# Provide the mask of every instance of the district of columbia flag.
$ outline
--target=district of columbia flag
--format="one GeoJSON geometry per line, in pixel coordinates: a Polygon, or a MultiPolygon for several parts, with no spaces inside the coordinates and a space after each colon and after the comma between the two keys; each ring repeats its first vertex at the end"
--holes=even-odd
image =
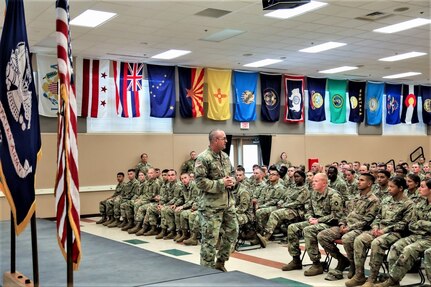
{"type": "Polygon", "coordinates": [[[57,40],[57,50],[59,73],[60,95],[59,103],[60,113],[58,117],[58,138],[57,161],[57,171],[54,190],[56,198],[56,215],[57,237],[59,245],[64,257],[67,262],[67,244],[68,224],[71,228],[72,246],[71,254],[74,270],[78,269],[81,257],[80,212],[78,161],[77,130],[77,108],[75,92],[75,87],[71,45],[71,39],[69,27],[69,4],[68,0],[57,0],[56,5],[57,18],[56,22],[57,40]]]}
{"type": "Polygon", "coordinates": [[[284,75],[285,96],[286,98],[285,114],[284,121],[289,123],[302,122],[304,121],[304,90],[305,80],[304,76],[284,75]]]}
{"type": "Polygon", "coordinates": [[[54,56],[42,55],[36,54],[37,67],[38,71],[38,81],[39,107],[39,111],[40,115],[47,117],[57,117],[58,109],[58,67],[57,58],[54,56]]]}
{"type": "Polygon", "coordinates": [[[383,103],[383,96],[385,84],[381,83],[367,82],[365,101],[366,105],[366,125],[380,125],[382,121],[383,103]]]}
{"type": "Polygon", "coordinates": [[[402,123],[411,124],[415,124],[419,122],[417,108],[417,97],[419,90],[419,86],[409,85],[403,85],[403,106],[401,116],[401,121],[402,123]]]}
{"type": "Polygon", "coordinates": [[[248,122],[256,120],[256,92],[258,76],[258,72],[248,72],[234,71],[234,85],[235,109],[234,120],[242,122],[248,122]]]}
{"type": "Polygon", "coordinates": [[[260,73],[260,83],[262,99],[261,112],[261,120],[268,122],[275,122],[279,121],[280,114],[280,110],[281,90],[282,74],[272,74],[260,73]]]}
{"type": "Polygon", "coordinates": [[[113,61],[113,68],[116,93],[116,107],[117,115],[125,118],[136,117],[140,117],[141,114],[140,109],[140,102],[143,95],[143,75],[144,63],[130,63],[113,61]]]}
{"type": "Polygon", "coordinates": [[[150,106],[150,116],[158,118],[171,118],[175,117],[175,108],[176,104],[175,99],[175,66],[167,66],[153,65],[147,64],[148,78],[149,84],[150,106]]]}
{"type": "Polygon", "coordinates": [[[0,151],[0,190],[4,193],[9,204],[14,220],[15,230],[18,235],[23,231],[30,220],[36,209],[35,194],[35,177],[38,159],[41,153],[41,142],[39,121],[38,104],[34,81],[27,37],[24,5],[22,0],[9,1],[7,5],[4,24],[0,42],[0,151]]]}
{"type": "Polygon", "coordinates": [[[423,117],[423,122],[428,125],[431,125],[431,86],[420,86],[420,93],[422,98],[422,102],[423,108],[422,107],[423,117]]]}
{"type": "Polygon", "coordinates": [[[352,122],[360,123],[364,121],[364,114],[365,116],[364,107],[365,97],[366,85],[366,81],[348,81],[349,104],[350,106],[349,121],[352,122]]]}
{"type": "Polygon", "coordinates": [[[205,68],[194,68],[178,67],[179,85],[180,114],[184,118],[195,118],[202,117],[204,112],[203,100],[204,82],[205,68]]]}
{"type": "Polygon", "coordinates": [[[386,106],[386,123],[390,125],[395,125],[400,123],[401,100],[402,88],[402,84],[391,84],[387,83],[385,84],[386,106]]]}
{"type": "Polygon", "coordinates": [[[109,94],[114,94],[114,91],[111,91],[110,78],[110,60],[93,60],[78,58],[76,65],[77,76],[76,79],[77,103],[78,116],[97,118],[105,117],[107,114],[107,110],[110,103],[109,98],[110,100],[109,94]]]}
{"type": "Polygon", "coordinates": [[[325,100],[326,82],[326,78],[315,78],[307,77],[307,86],[309,102],[308,115],[308,119],[311,121],[320,122],[326,120],[325,107],[325,100]]]}
{"type": "Polygon", "coordinates": [[[347,80],[338,80],[328,79],[327,83],[328,87],[329,96],[330,104],[329,103],[330,109],[330,122],[335,123],[346,123],[346,104],[347,80]]]}
{"type": "Polygon", "coordinates": [[[209,119],[223,121],[231,118],[230,106],[231,84],[231,78],[232,70],[219,70],[207,68],[206,74],[207,78],[208,89],[207,93],[208,107],[208,111],[207,116],[209,119]]]}

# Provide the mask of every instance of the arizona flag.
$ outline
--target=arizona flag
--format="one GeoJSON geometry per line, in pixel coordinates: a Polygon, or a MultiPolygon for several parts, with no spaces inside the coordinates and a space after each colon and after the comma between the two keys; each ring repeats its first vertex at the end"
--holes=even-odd
{"type": "Polygon", "coordinates": [[[165,66],[153,65],[147,64],[149,86],[150,102],[150,116],[158,118],[171,118],[175,117],[175,67],[173,66],[165,66]]]}
{"type": "Polygon", "coordinates": [[[349,121],[359,123],[363,122],[364,118],[364,106],[366,85],[366,81],[348,81],[349,102],[350,108],[349,121]]]}
{"type": "Polygon", "coordinates": [[[208,102],[208,111],[207,118],[215,120],[226,120],[231,118],[230,107],[230,102],[229,100],[231,92],[231,70],[218,70],[207,68],[207,74],[208,92],[207,96],[208,102]]]}
{"type": "Polygon", "coordinates": [[[109,72],[110,68],[110,60],[100,60],[78,59],[77,62],[77,67],[76,71],[79,73],[76,80],[78,116],[87,117],[98,118],[106,116],[109,103],[109,99],[108,94],[113,92],[111,89],[109,72]]]}
{"type": "Polygon", "coordinates": [[[307,77],[307,87],[309,100],[308,119],[311,121],[320,122],[326,120],[325,107],[325,98],[326,82],[326,78],[313,78],[307,77]]]}
{"type": "Polygon", "coordinates": [[[281,85],[282,76],[279,74],[270,74],[260,73],[260,82],[262,99],[261,112],[261,120],[268,122],[275,122],[279,120],[280,113],[281,85]]]}
{"type": "Polygon", "coordinates": [[[285,114],[284,121],[292,123],[297,122],[304,122],[304,85],[305,83],[304,76],[300,76],[284,75],[285,95],[286,99],[285,114]]]}
{"type": "Polygon", "coordinates": [[[41,144],[37,96],[35,89],[28,44],[23,0],[8,1],[3,29],[0,44],[0,117],[0,189],[5,195],[9,203],[14,220],[16,233],[20,234],[25,228],[36,208],[35,195],[35,177],[38,157],[40,153],[41,144]]]}
{"type": "Polygon", "coordinates": [[[422,100],[422,105],[423,105],[422,109],[423,115],[423,122],[428,125],[431,125],[431,86],[421,86],[420,91],[421,96],[422,100]]]}
{"type": "Polygon", "coordinates": [[[400,123],[401,100],[402,88],[402,84],[390,84],[386,83],[385,85],[386,103],[386,123],[391,125],[395,125],[400,123]]]}
{"type": "Polygon", "coordinates": [[[382,115],[383,107],[382,109],[383,101],[384,83],[378,83],[368,82],[367,84],[365,100],[366,106],[366,123],[369,125],[380,125],[382,121],[382,115]]]}
{"type": "Polygon", "coordinates": [[[346,123],[346,96],[347,80],[336,80],[328,79],[327,83],[328,87],[330,103],[330,122],[335,123],[346,123]]]}
{"type": "Polygon", "coordinates": [[[116,110],[118,115],[125,118],[134,117],[140,117],[140,102],[143,95],[143,75],[144,63],[134,63],[120,62],[119,64],[115,61],[113,61],[113,68],[116,91],[116,110]]]}
{"type": "Polygon", "coordinates": [[[417,97],[419,90],[419,86],[409,85],[403,85],[403,106],[401,116],[401,121],[402,123],[411,124],[415,124],[419,122],[418,118],[417,105],[417,97]]]}
{"type": "Polygon", "coordinates": [[[204,112],[203,103],[204,78],[205,72],[205,68],[192,68],[178,67],[179,85],[180,114],[184,118],[193,118],[202,117],[204,112]]]}
{"type": "Polygon", "coordinates": [[[256,120],[256,93],[258,73],[254,72],[246,72],[234,71],[235,101],[235,109],[234,120],[242,122],[248,122],[256,120]]]}

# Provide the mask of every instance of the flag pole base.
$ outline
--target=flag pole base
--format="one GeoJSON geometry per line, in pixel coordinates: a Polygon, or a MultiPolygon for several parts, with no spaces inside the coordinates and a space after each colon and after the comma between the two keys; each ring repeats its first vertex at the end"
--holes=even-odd
{"type": "Polygon", "coordinates": [[[18,272],[13,273],[9,272],[5,272],[3,276],[3,286],[6,287],[32,287],[34,286],[32,281],[28,278],[22,274],[18,272]]]}

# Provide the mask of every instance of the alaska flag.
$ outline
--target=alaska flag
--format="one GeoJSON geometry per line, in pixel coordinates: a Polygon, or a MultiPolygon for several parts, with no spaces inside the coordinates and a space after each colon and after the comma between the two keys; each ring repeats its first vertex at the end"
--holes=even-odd
{"type": "Polygon", "coordinates": [[[422,103],[423,107],[422,106],[423,118],[423,122],[428,125],[431,125],[431,86],[421,86],[420,89],[420,94],[422,99],[422,103]]]}
{"type": "Polygon", "coordinates": [[[242,122],[248,122],[256,120],[256,93],[258,73],[256,72],[246,72],[234,71],[234,82],[235,104],[235,111],[234,120],[242,122]]]}
{"type": "Polygon", "coordinates": [[[366,81],[349,81],[348,84],[349,102],[350,108],[349,121],[359,123],[363,122],[364,118],[364,103],[365,99],[364,99],[366,87],[366,81]]]}
{"type": "Polygon", "coordinates": [[[261,109],[261,120],[268,122],[275,122],[279,120],[280,112],[280,104],[281,84],[282,76],[275,74],[268,74],[260,73],[260,79],[262,100],[261,109]]]}
{"type": "Polygon", "coordinates": [[[328,88],[330,103],[330,122],[335,123],[346,123],[346,96],[347,80],[336,80],[328,79],[327,86],[328,84],[328,88]]]}
{"type": "Polygon", "coordinates": [[[365,100],[366,106],[366,121],[367,125],[380,125],[382,121],[383,101],[384,83],[378,83],[368,82],[367,84],[365,100]]]}
{"type": "Polygon", "coordinates": [[[326,82],[326,78],[313,78],[307,77],[307,86],[309,99],[308,120],[313,121],[320,122],[326,120],[325,109],[325,98],[326,82]]]}
{"type": "Polygon", "coordinates": [[[304,122],[304,90],[305,80],[304,76],[300,76],[284,75],[285,93],[286,101],[285,112],[285,116],[284,121],[292,123],[299,122],[304,122]]]}
{"type": "Polygon", "coordinates": [[[38,156],[40,152],[41,144],[38,107],[28,44],[23,0],[8,1],[3,29],[0,44],[0,129],[1,133],[0,156],[0,188],[7,198],[15,221],[15,229],[18,235],[23,231],[36,209],[35,196],[35,178],[38,156]]]}
{"type": "Polygon", "coordinates": [[[148,76],[149,84],[150,104],[151,108],[150,115],[151,117],[162,118],[171,118],[175,117],[175,66],[165,66],[153,65],[147,64],[148,76]]]}
{"type": "Polygon", "coordinates": [[[390,84],[386,83],[385,85],[386,105],[386,123],[391,125],[395,125],[400,123],[401,100],[402,86],[401,84],[390,84]]]}
{"type": "Polygon", "coordinates": [[[403,106],[401,114],[401,121],[402,123],[411,124],[415,124],[419,122],[418,118],[417,105],[417,96],[419,93],[419,86],[409,85],[403,85],[403,106]]]}
{"type": "Polygon", "coordinates": [[[203,105],[203,98],[204,80],[205,68],[192,68],[178,67],[179,85],[180,114],[184,118],[193,118],[202,117],[204,112],[203,105]]]}

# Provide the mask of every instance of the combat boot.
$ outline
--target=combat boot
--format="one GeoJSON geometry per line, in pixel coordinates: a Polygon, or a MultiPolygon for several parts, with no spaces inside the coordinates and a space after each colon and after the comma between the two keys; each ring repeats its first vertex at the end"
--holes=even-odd
{"type": "Polygon", "coordinates": [[[355,274],[355,264],[352,262],[350,262],[349,270],[347,275],[348,279],[351,279],[355,274]]]}
{"type": "Polygon", "coordinates": [[[113,228],[116,227],[121,224],[121,221],[119,219],[115,219],[113,222],[106,226],[109,228],[113,228]]]}
{"type": "Polygon", "coordinates": [[[369,270],[371,271],[370,275],[367,279],[366,282],[361,286],[364,287],[374,287],[374,283],[377,281],[377,277],[379,272],[378,270],[369,270]]]}
{"type": "Polygon", "coordinates": [[[225,262],[218,259],[217,260],[215,264],[215,267],[214,268],[223,272],[227,272],[227,271],[224,264],[225,264],[225,262]]]}
{"type": "Polygon", "coordinates": [[[182,238],[183,232],[182,230],[178,230],[177,233],[177,234],[173,240],[176,242],[177,242],[177,241],[181,236],[182,238]]]}
{"type": "Polygon", "coordinates": [[[150,236],[157,235],[158,233],[157,229],[155,225],[152,225],[150,230],[144,233],[143,235],[146,236],[150,236]]]}
{"type": "Polygon", "coordinates": [[[107,226],[115,221],[115,218],[114,217],[110,217],[109,220],[108,220],[102,224],[105,226],[107,226]]]}
{"type": "Polygon", "coordinates": [[[349,280],[345,282],[346,287],[351,287],[360,286],[366,282],[367,280],[364,275],[364,271],[363,269],[361,270],[356,270],[356,272],[354,276],[349,280]]]}
{"type": "Polygon", "coordinates": [[[127,231],[133,227],[134,225],[134,221],[129,219],[127,224],[120,229],[123,231],[127,231]]]}
{"type": "Polygon", "coordinates": [[[345,270],[346,268],[350,266],[350,262],[345,256],[340,253],[338,255],[337,253],[337,258],[338,262],[337,265],[335,269],[341,271],[341,272],[345,270]]]}
{"type": "Polygon", "coordinates": [[[400,286],[400,282],[398,281],[397,281],[391,277],[390,276],[387,280],[381,283],[373,285],[375,286],[373,287],[398,287],[400,286]]]}
{"type": "Polygon", "coordinates": [[[116,227],[122,228],[128,224],[128,223],[127,219],[123,219],[122,223],[116,227]]]}
{"type": "Polygon", "coordinates": [[[181,238],[180,236],[176,241],[178,243],[180,243],[189,238],[188,235],[188,231],[187,229],[183,229],[182,232],[181,238]]]}
{"type": "Polygon", "coordinates": [[[266,248],[266,247],[269,242],[270,236],[271,238],[271,233],[266,233],[264,236],[259,233],[257,233],[257,236],[259,240],[259,242],[262,248],[266,248]]]}
{"type": "Polygon", "coordinates": [[[136,236],[143,236],[145,232],[146,232],[148,228],[148,224],[144,223],[142,227],[136,234],[136,236]]]}
{"type": "Polygon", "coordinates": [[[312,265],[308,270],[304,271],[304,275],[307,276],[314,276],[318,275],[323,274],[323,267],[321,262],[320,261],[316,261],[315,263],[314,261],[312,265]]]}
{"type": "Polygon", "coordinates": [[[129,229],[128,228],[128,233],[130,234],[134,234],[138,232],[141,228],[142,226],[142,222],[139,222],[135,224],[135,226],[129,229]]]}
{"type": "Polygon", "coordinates": [[[282,271],[301,270],[302,268],[302,263],[300,259],[300,256],[294,256],[292,261],[286,265],[285,264],[282,268],[282,271]]]}
{"type": "Polygon", "coordinates": [[[176,232],[177,231],[173,230],[171,231],[166,235],[162,238],[165,240],[167,240],[174,239],[176,236],[176,232]]]}
{"type": "Polygon", "coordinates": [[[101,219],[96,222],[96,224],[102,224],[107,221],[107,218],[104,214],[101,219]]]}
{"type": "Polygon", "coordinates": [[[187,246],[194,246],[198,245],[197,235],[194,231],[193,233],[192,231],[191,236],[189,239],[183,241],[183,243],[187,246]]]}
{"type": "Polygon", "coordinates": [[[167,230],[166,228],[162,228],[162,230],[157,235],[155,238],[156,239],[162,239],[166,234],[167,230]]]}

